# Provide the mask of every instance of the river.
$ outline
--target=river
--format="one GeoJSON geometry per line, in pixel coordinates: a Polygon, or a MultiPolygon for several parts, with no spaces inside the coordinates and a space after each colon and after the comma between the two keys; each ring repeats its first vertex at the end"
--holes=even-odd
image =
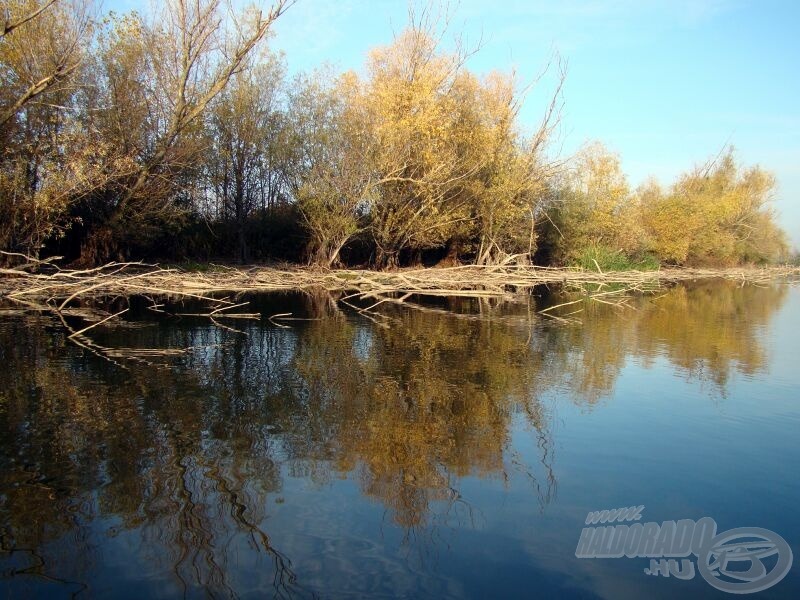
{"type": "MultiPolygon", "coordinates": [[[[99,351],[72,343],[55,317],[5,309],[0,320],[0,598],[390,597],[429,598],[731,598],[720,583],[744,585],[735,568],[708,572],[710,538],[699,543],[699,555],[684,552],[694,577],[662,571],[648,574],[647,548],[616,558],[576,556],[583,530],[590,512],[629,507],[638,509],[612,525],[655,522],[663,533],[666,521],[713,519],[719,533],[747,526],[769,531],[775,553],[743,564],[767,569],[759,597],[800,598],[800,565],[776,575],[780,561],[800,554],[800,287],[782,284],[760,286],[701,280],[629,297],[624,305],[587,300],[543,315],[540,310],[566,298],[537,288],[527,300],[417,299],[409,306],[382,305],[379,315],[363,314],[324,295],[274,294],[248,299],[262,320],[220,321],[155,313],[134,298],[128,318],[90,331],[99,351]],[[167,352],[126,352],[133,347],[167,352]],[[291,312],[292,319],[265,318],[291,312]]],[[[669,556],[670,536],[654,560],[669,556]]]]}

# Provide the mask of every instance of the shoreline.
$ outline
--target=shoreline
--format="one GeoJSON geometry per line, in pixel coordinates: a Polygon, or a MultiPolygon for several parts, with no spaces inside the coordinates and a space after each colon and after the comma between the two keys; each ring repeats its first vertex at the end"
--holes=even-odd
{"type": "Polygon", "coordinates": [[[88,270],[60,270],[50,263],[37,261],[26,266],[51,271],[46,273],[0,267],[0,315],[33,313],[50,315],[62,324],[68,340],[88,351],[122,367],[128,359],[156,366],[152,359],[194,351],[193,347],[164,350],[159,348],[120,348],[103,346],[87,335],[93,328],[117,322],[130,308],[130,298],[146,298],[152,311],[169,315],[207,318],[213,325],[241,334],[245,333],[228,324],[238,319],[253,320],[266,319],[278,327],[287,327],[279,321],[296,318],[290,312],[269,316],[247,311],[247,294],[286,292],[299,292],[314,296],[324,296],[351,309],[386,328],[390,319],[376,308],[386,303],[451,314],[420,305],[412,300],[416,296],[442,296],[482,299],[516,300],[537,286],[553,284],[565,290],[579,293],[581,297],[535,311],[539,316],[565,325],[575,323],[573,305],[585,300],[625,306],[630,293],[650,294],[663,290],[665,284],[715,279],[764,286],[771,282],[800,283],[800,267],[737,268],[727,269],[668,269],[649,271],[590,272],[575,268],[554,268],[525,266],[485,267],[471,265],[409,269],[395,271],[323,270],[305,267],[287,268],[261,266],[239,267],[212,265],[209,271],[189,271],[139,263],[112,263],[88,270]],[[187,300],[200,304],[193,312],[168,312],[164,301],[179,302],[187,300]],[[128,305],[117,312],[109,312],[109,301],[120,300],[128,305]],[[556,314],[561,307],[570,307],[568,314],[556,314]]]}
{"type": "Polygon", "coordinates": [[[47,263],[51,273],[40,273],[20,268],[0,268],[0,299],[37,304],[44,302],[50,307],[57,301],[61,309],[74,300],[116,296],[185,297],[216,301],[213,295],[322,290],[330,292],[352,293],[356,296],[377,296],[388,294],[484,297],[500,297],[528,290],[538,285],[557,284],[576,287],[588,284],[624,286],[631,291],[642,291],[664,283],[708,279],[736,280],[745,283],[764,283],[772,281],[800,281],[800,266],[742,267],[718,269],[696,268],[673,268],[649,271],[589,271],[578,268],[519,266],[467,266],[410,268],[393,271],[381,271],[346,269],[325,270],[310,267],[240,266],[208,265],[208,270],[188,270],[177,267],[166,268],[140,263],[110,263],[101,267],[83,270],[60,270],[47,263]]]}

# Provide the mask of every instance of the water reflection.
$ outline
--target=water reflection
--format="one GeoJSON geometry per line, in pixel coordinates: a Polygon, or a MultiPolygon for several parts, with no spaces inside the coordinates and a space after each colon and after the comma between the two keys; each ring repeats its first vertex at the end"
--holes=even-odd
{"type": "MultiPolygon", "coordinates": [[[[558,458],[553,438],[553,399],[566,397],[588,409],[610,394],[628,360],[647,365],[664,359],[688,378],[704,380],[722,395],[733,372],[751,375],[768,368],[763,329],[786,298],[786,288],[745,286],[716,282],[677,286],[656,297],[639,297],[628,310],[596,302],[582,305],[581,325],[562,325],[536,318],[535,305],[449,300],[447,306],[386,307],[386,327],[344,309],[328,296],[285,296],[260,300],[265,315],[289,310],[306,318],[285,328],[262,322],[247,327],[245,335],[187,320],[97,333],[102,343],[157,347],[204,347],[177,360],[170,370],[134,364],[127,372],[69,344],[48,317],[12,318],[0,322],[0,476],[0,585],[20,594],[79,593],[87,587],[95,594],[114,593],[124,581],[126,594],[235,596],[270,590],[277,597],[321,594],[294,565],[298,554],[270,537],[271,518],[283,502],[287,479],[307,481],[314,493],[296,496],[295,501],[314,503],[315,494],[336,494],[335,480],[355,481],[361,496],[386,508],[386,525],[400,530],[405,544],[437,544],[435,530],[452,522],[475,527],[476,514],[460,483],[469,478],[507,482],[511,472],[523,473],[542,510],[557,496],[558,458]],[[510,441],[514,422],[527,426],[535,452],[521,453],[510,441]]],[[[538,303],[558,303],[560,297],[544,297],[538,303]]]]}

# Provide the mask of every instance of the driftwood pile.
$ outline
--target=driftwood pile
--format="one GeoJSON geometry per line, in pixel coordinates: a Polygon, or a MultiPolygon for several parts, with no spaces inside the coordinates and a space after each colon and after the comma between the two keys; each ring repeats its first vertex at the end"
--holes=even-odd
{"type": "Polygon", "coordinates": [[[57,300],[63,309],[76,299],[139,295],[194,298],[214,302],[217,295],[319,289],[340,292],[358,292],[368,295],[397,294],[480,297],[496,297],[527,290],[541,284],[560,284],[578,286],[589,284],[626,286],[632,290],[649,288],[662,283],[711,278],[721,278],[749,283],[763,283],[776,280],[800,279],[800,267],[739,268],[727,269],[668,269],[649,271],[604,272],[570,268],[553,268],[526,266],[481,266],[469,265],[441,268],[408,269],[389,272],[358,270],[319,270],[308,268],[236,267],[213,265],[206,271],[188,271],[138,263],[111,263],[88,270],[61,270],[51,262],[35,261],[13,268],[0,268],[0,298],[33,303],[57,300]]]}
{"type": "MultiPolygon", "coordinates": [[[[128,309],[111,314],[96,307],[119,298],[144,297],[150,300],[150,309],[159,312],[165,300],[195,300],[203,307],[202,311],[182,315],[207,317],[217,326],[234,329],[221,322],[233,319],[259,319],[261,314],[245,312],[241,296],[254,293],[289,291],[335,294],[337,301],[367,316],[380,317],[377,307],[386,302],[406,304],[412,296],[435,296],[485,298],[511,298],[546,283],[583,292],[581,298],[538,311],[542,316],[569,323],[569,313],[555,310],[589,299],[623,306],[630,292],[652,292],[671,282],[713,278],[720,278],[754,284],[763,284],[773,281],[800,281],[800,267],[741,268],[717,270],[705,269],[668,269],[653,271],[602,272],[568,268],[551,268],[527,266],[480,266],[468,265],[443,268],[424,268],[382,272],[359,270],[320,270],[308,268],[238,267],[211,265],[205,271],[190,271],[135,262],[107,264],[96,268],[80,270],[61,269],[51,260],[41,261],[22,256],[2,253],[18,262],[17,266],[0,269],[0,313],[16,310],[46,312],[57,316],[68,332],[70,340],[107,358],[131,358],[144,360],[149,356],[181,352],[158,349],[113,349],[97,346],[86,334],[90,330],[122,316],[128,309]],[[64,317],[79,317],[86,325],[76,330],[64,317]]],[[[273,323],[292,316],[287,314],[268,317],[273,323]]]]}

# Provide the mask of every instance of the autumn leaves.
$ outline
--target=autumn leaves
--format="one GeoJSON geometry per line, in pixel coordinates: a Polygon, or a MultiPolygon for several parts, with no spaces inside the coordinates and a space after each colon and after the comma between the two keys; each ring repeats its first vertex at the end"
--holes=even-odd
{"type": "Polygon", "coordinates": [[[292,2],[279,0],[267,11],[235,12],[220,0],[171,0],[146,17],[134,13],[99,18],[89,0],[14,0],[3,5],[0,61],[0,248],[30,255],[63,255],[90,265],[123,258],[260,260],[279,257],[330,267],[347,261],[382,269],[420,262],[424,256],[483,265],[541,262],[606,269],[677,264],[726,264],[775,261],[787,248],[769,206],[773,177],[759,168],[741,169],[730,151],[683,176],[667,189],[651,183],[632,191],[615,156],[596,144],[567,159],[555,157],[548,147],[561,116],[564,69],[554,60],[537,129],[525,130],[519,115],[527,90],[512,73],[476,74],[467,67],[474,51],[450,40],[447,23],[430,8],[410,16],[408,26],[387,45],[372,49],[362,70],[337,74],[328,69],[288,78],[283,58],[266,48],[269,29],[292,2]]]}

